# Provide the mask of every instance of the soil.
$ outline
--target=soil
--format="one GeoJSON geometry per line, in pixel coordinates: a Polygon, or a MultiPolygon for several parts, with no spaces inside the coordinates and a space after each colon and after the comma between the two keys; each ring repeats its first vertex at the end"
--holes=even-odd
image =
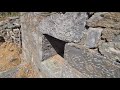
{"type": "Polygon", "coordinates": [[[0,71],[3,71],[13,68],[21,63],[20,54],[20,50],[15,44],[11,43],[5,43],[7,42],[3,43],[0,45],[0,71]]]}
{"type": "Polygon", "coordinates": [[[21,49],[17,47],[18,46],[12,43],[3,42],[5,43],[0,43],[0,72],[9,70],[16,67],[19,67],[17,72],[16,73],[15,78],[33,78],[37,76],[37,71],[35,71],[31,63],[23,62],[25,61],[21,60],[20,56],[21,52],[21,49]]]}

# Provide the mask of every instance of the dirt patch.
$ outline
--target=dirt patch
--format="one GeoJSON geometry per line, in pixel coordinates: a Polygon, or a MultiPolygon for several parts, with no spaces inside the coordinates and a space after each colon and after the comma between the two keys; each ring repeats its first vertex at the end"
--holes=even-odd
{"type": "Polygon", "coordinates": [[[0,71],[3,71],[8,70],[15,67],[21,63],[20,55],[21,51],[15,44],[11,43],[6,43],[6,42],[0,45],[0,71]]]}
{"type": "Polygon", "coordinates": [[[34,68],[31,63],[25,62],[23,59],[22,61],[20,57],[21,51],[21,49],[16,45],[12,43],[9,43],[5,42],[1,44],[0,47],[0,72],[9,70],[13,68],[17,68],[18,66],[18,69],[16,73],[14,78],[36,78],[38,74],[38,73],[34,68]]]}

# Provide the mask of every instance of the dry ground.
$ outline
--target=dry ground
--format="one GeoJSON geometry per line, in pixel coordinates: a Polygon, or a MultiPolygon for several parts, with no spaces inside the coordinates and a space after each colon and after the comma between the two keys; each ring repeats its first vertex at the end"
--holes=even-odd
{"type": "Polygon", "coordinates": [[[20,66],[16,74],[16,77],[14,78],[32,78],[36,77],[37,73],[33,68],[31,64],[32,63],[23,62],[20,57],[21,51],[21,49],[16,46],[16,45],[12,43],[8,43],[4,42],[5,43],[0,43],[0,72],[9,70],[10,69],[14,68],[18,66],[20,66]]]}

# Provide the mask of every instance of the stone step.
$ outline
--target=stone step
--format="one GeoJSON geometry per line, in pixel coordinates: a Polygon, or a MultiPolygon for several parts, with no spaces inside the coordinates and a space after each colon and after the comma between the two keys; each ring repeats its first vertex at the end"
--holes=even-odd
{"type": "Polygon", "coordinates": [[[85,78],[87,77],[75,69],[70,66],[66,61],[65,59],[64,61],[64,58],[57,54],[58,55],[53,55],[55,56],[51,57],[48,59],[42,62],[41,63],[40,68],[41,66],[41,72],[45,74],[44,75],[48,78],[85,78]]]}

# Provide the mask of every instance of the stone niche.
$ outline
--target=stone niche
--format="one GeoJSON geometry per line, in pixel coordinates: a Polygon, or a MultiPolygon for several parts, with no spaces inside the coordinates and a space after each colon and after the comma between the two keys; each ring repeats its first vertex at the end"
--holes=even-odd
{"type": "Polygon", "coordinates": [[[56,54],[58,54],[63,57],[64,55],[64,49],[66,42],[55,38],[49,35],[45,34],[43,34],[44,36],[42,47],[42,52],[43,50],[42,58],[43,56],[42,60],[44,60],[56,54]]]}
{"type": "Polygon", "coordinates": [[[64,40],[51,35],[46,33],[42,33],[41,31],[42,31],[39,26],[40,22],[43,21],[45,21],[43,20],[48,18],[43,16],[42,17],[41,13],[31,12],[27,13],[21,13],[21,17],[20,18],[21,22],[22,38],[22,55],[23,59],[27,61],[31,61],[35,63],[35,66],[36,64],[38,68],[40,68],[41,62],[45,60],[54,55],[58,54],[63,57],[64,55],[64,47],[67,41],[64,40]]]}
{"type": "Polygon", "coordinates": [[[5,40],[1,35],[0,38],[0,42],[5,42],[5,40]]]}
{"type": "MultiPolygon", "coordinates": [[[[66,61],[70,66],[83,74],[88,77],[93,78],[103,77],[108,78],[113,78],[120,77],[120,67],[119,63],[120,57],[120,44],[119,39],[120,33],[120,21],[118,16],[116,20],[116,14],[120,17],[120,13],[114,13],[100,12],[89,15],[88,16],[86,12],[67,12],[63,14],[58,14],[58,13],[47,16],[44,16],[40,14],[43,12],[31,12],[27,13],[23,13],[21,14],[21,18],[22,42],[22,46],[23,54],[22,54],[25,60],[29,61],[29,60],[33,62],[37,68],[42,69],[49,67],[54,65],[48,63],[46,64],[44,68],[43,67],[42,67],[41,63],[47,62],[48,61],[49,62],[49,58],[53,56],[58,54],[63,57],[64,55],[64,61],[66,61]],[[111,19],[112,16],[113,19],[111,19]]],[[[50,72],[50,68],[48,68],[48,73],[50,72]]],[[[54,59],[58,59],[59,62],[59,58],[55,57],[54,59]]],[[[63,63],[62,61],[61,64],[63,63]]]]}

